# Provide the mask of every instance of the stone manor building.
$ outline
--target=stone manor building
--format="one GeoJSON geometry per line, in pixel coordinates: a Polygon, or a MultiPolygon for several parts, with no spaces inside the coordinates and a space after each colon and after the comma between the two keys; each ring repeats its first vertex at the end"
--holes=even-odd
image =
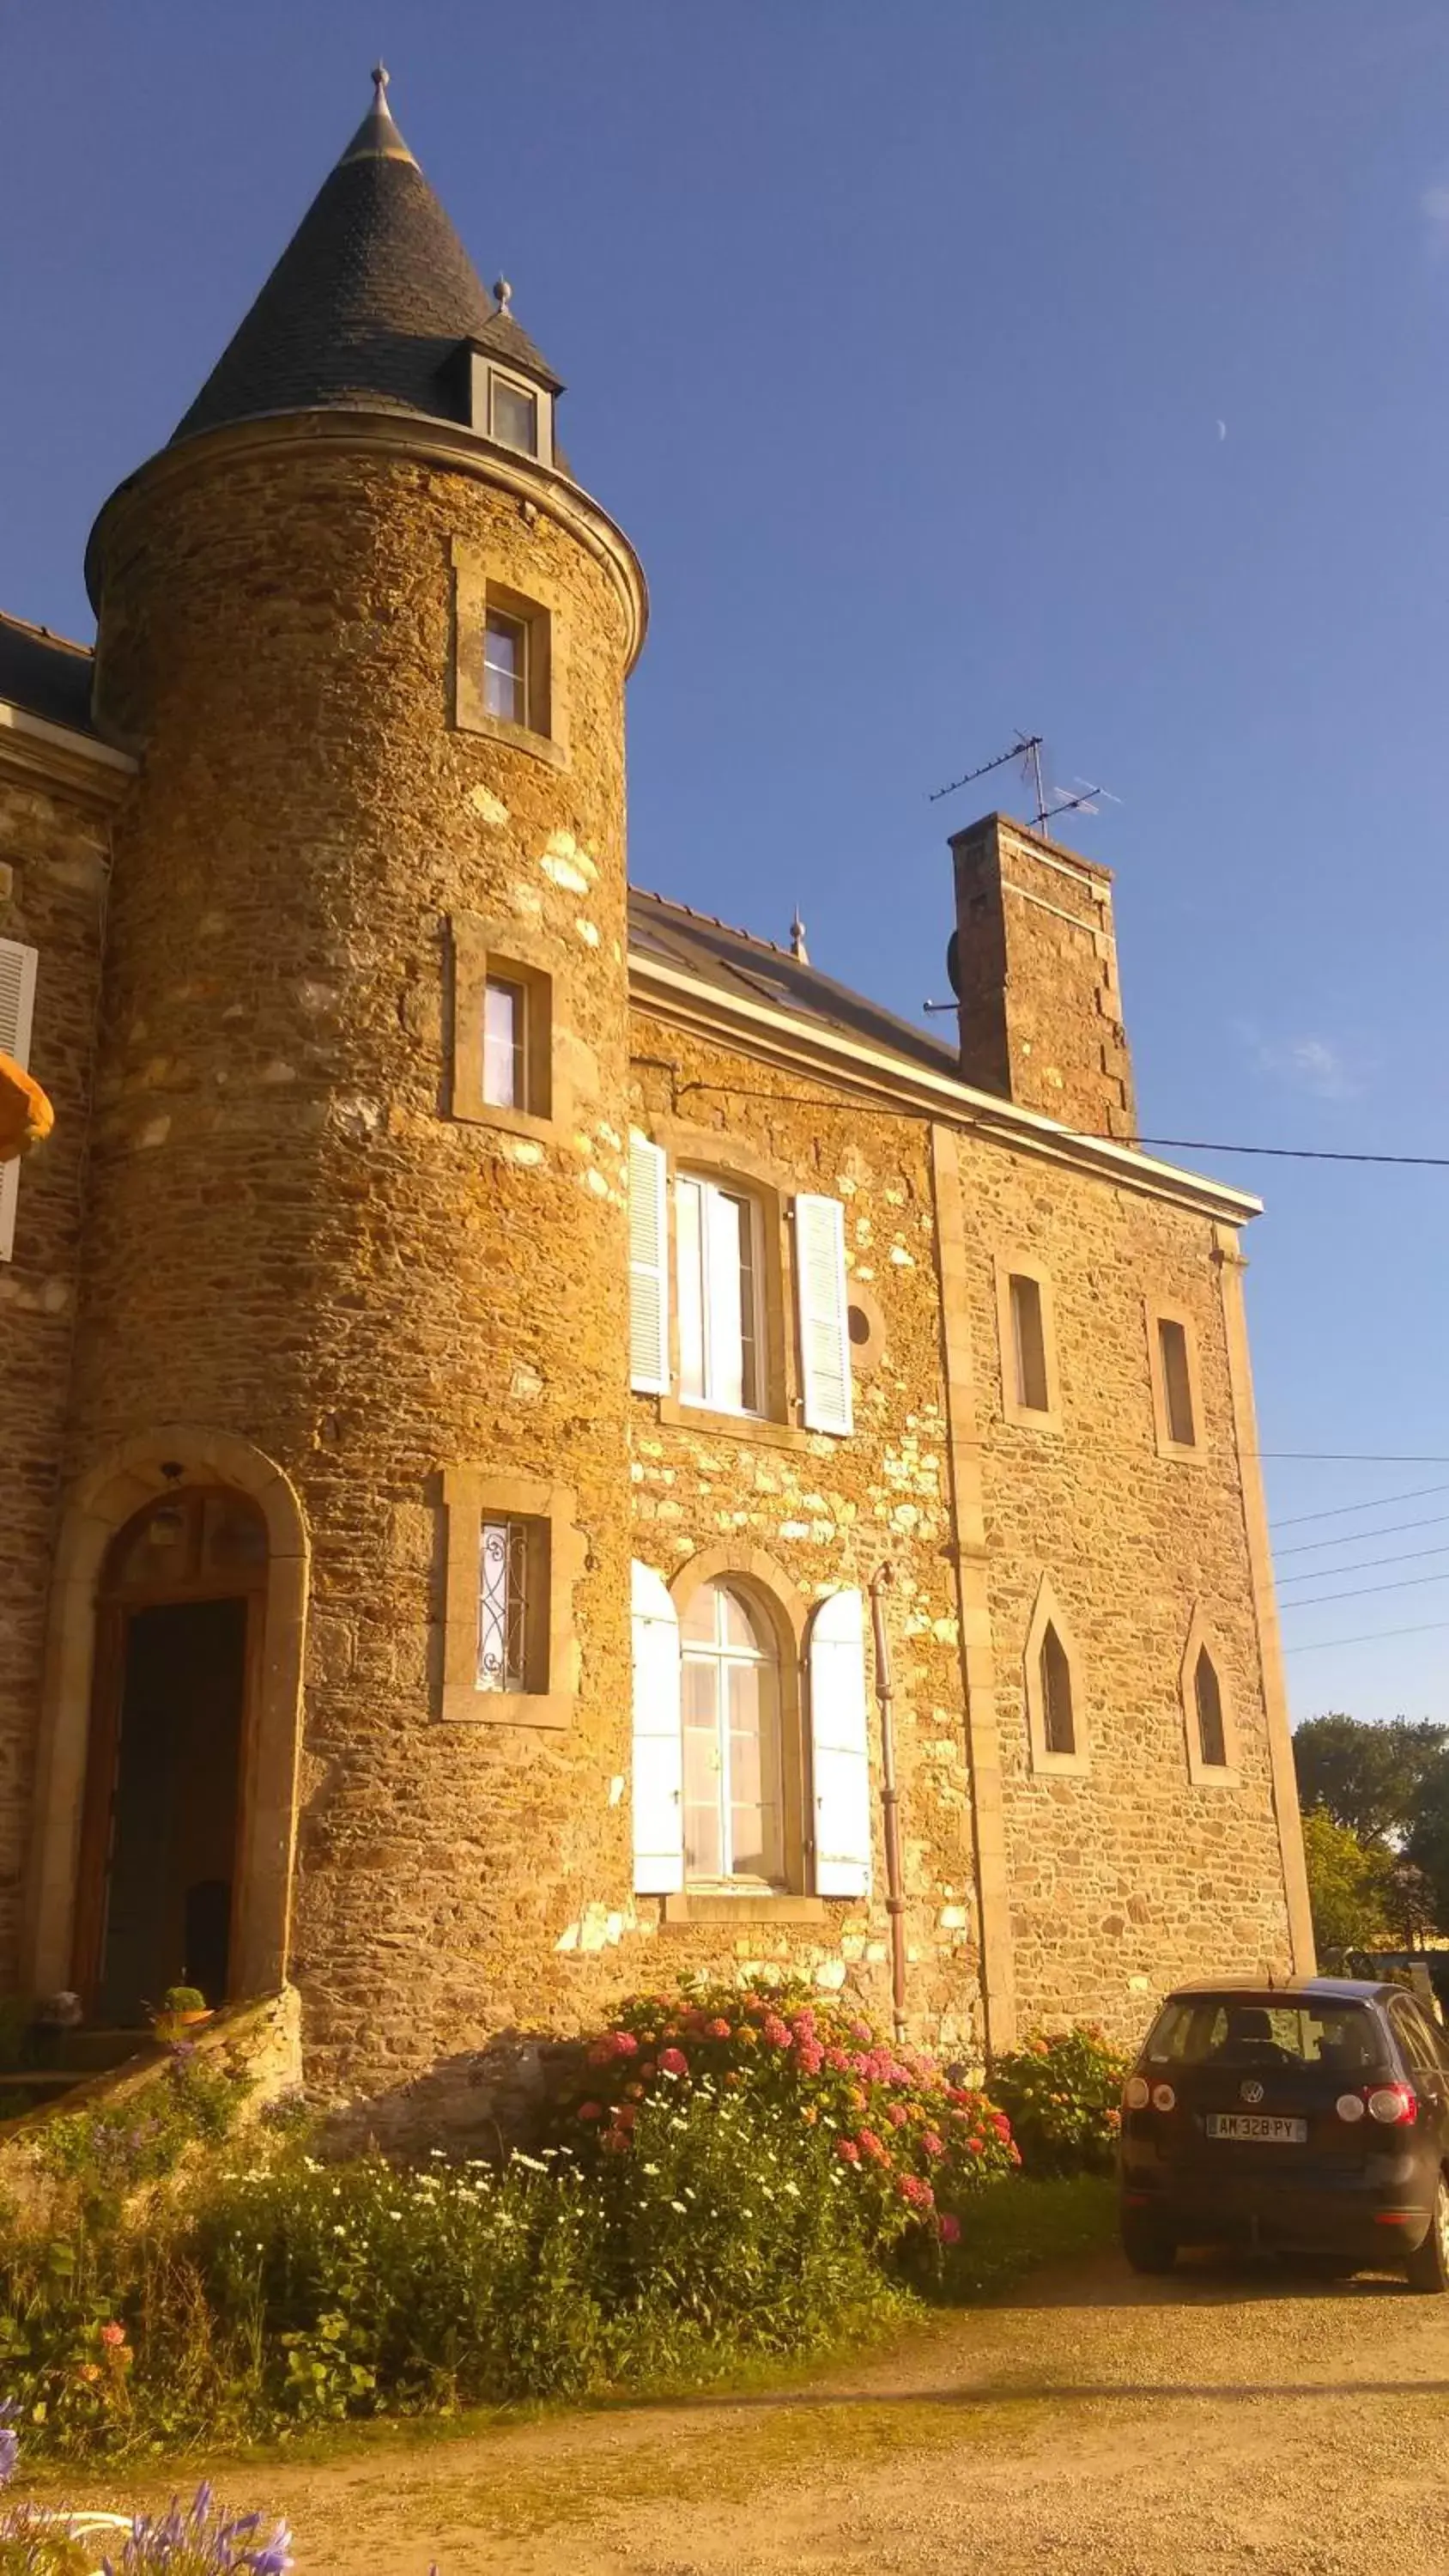
{"type": "Polygon", "coordinates": [[[1106,871],[995,814],[954,835],[941,901],[961,1003],[957,1043],[896,1020],[787,949],[626,885],[623,692],[646,628],[645,578],[629,540],[576,478],[559,441],[563,389],[509,306],[485,290],[393,121],[378,97],[172,438],[105,503],[87,551],[96,650],[0,620],[0,1035],[55,1099],[54,1139],[0,1181],[0,1445],[7,1497],[0,1630],[0,1993],[77,1989],[97,2023],[123,2029],[183,1977],[217,2000],[299,1990],[308,2078],[324,2097],[374,2097],[506,2030],[571,2029],[635,1986],[788,1967],[871,2008],[961,2056],[1063,2015],[1135,2026],[1170,1977],[1312,1961],[1243,1316],[1241,1233],[1255,1202],[1139,1151],[1106,871]],[[889,1650],[900,1824],[899,1909],[887,1869],[874,1612],[889,1650]]]}

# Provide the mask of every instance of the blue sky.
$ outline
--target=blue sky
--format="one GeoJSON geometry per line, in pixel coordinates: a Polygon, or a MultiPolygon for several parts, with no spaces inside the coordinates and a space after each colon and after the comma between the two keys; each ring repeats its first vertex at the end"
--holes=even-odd
{"type": "MultiPolygon", "coordinates": [[[[631,698],[631,868],[636,879],[782,939],[798,898],[816,960],[910,1014],[941,990],[950,893],[943,834],[1017,786],[930,806],[927,792],[1031,728],[1045,733],[1052,781],[1103,780],[1120,801],[1059,830],[1116,868],[1124,985],[1146,1133],[1356,1151],[1446,1151],[1443,702],[1449,677],[1449,11],[1393,0],[805,0],[541,0],[520,12],[449,0],[62,1],[7,13],[3,227],[0,603],[75,634],[90,632],[79,570],[85,531],[107,490],[170,432],[367,102],[369,62],[385,53],[398,120],[487,278],[507,270],[520,316],[569,383],[564,436],[577,471],[635,537],[653,585],[654,628],[631,698]]],[[[1248,1244],[1262,1443],[1270,1484],[1282,1547],[1335,1546],[1283,1558],[1289,1641],[1294,1707],[1449,1716],[1449,1377],[1440,1361],[1449,1174],[1198,1157],[1270,1201],[1248,1244]]]]}

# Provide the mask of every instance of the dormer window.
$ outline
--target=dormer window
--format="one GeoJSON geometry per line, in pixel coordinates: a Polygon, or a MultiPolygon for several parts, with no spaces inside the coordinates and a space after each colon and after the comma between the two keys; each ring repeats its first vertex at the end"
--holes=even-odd
{"type": "Polygon", "coordinates": [[[536,391],[494,369],[490,373],[489,414],[489,434],[499,443],[530,456],[539,454],[539,403],[536,391]]]}

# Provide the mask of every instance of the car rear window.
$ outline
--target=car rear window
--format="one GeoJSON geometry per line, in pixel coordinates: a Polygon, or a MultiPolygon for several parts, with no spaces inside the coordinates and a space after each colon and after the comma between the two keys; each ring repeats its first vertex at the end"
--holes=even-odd
{"type": "Polygon", "coordinates": [[[1388,2051],[1377,2017],[1363,2005],[1328,2001],[1244,2002],[1240,1997],[1193,1997],[1168,2001],[1150,2035],[1145,2052],[1148,2062],[1190,2066],[1298,2065],[1355,2077],[1381,2071],[1388,2064],[1388,2051]]]}

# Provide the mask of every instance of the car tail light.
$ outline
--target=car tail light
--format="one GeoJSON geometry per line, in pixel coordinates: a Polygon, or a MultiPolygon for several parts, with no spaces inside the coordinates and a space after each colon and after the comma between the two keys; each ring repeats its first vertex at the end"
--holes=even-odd
{"type": "Polygon", "coordinates": [[[1140,2110],[1146,2108],[1151,2098],[1151,2088],[1142,2076],[1132,2076],[1125,2082],[1123,2098],[1125,2107],[1130,2110],[1140,2110]]]}
{"type": "Polygon", "coordinates": [[[1346,2092],[1338,2097],[1335,2107],[1340,2119],[1350,2124],[1362,2121],[1365,2115],[1365,2102],[1362,2096],[1356,2093],[1346,2092]]]}
{"type": "Polygon", "coordinates": [[[1373,2087],[1366,2094],[1367,2108],[1372,2118],[1384,2125],[1409,2124],[1417,2120],[1418,2108],[1417,2097],[1410,2086],[1402,2083],[1373,2087]]]}
{"type": "Polygon", "coordinates": [[[1163,2081],[1152,2088],[1151,2099],[1153,2108],[1162,2113],[1172,2112],[1176,2104],[1176,2097],[1173,2086],[1163,2081]]]}

